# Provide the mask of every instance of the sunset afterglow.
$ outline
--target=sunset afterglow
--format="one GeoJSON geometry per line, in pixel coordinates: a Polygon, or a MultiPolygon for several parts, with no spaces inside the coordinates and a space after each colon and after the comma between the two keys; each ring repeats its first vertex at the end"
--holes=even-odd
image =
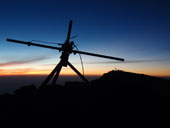
{"type": "MultiPolygon", "coordinates": [[[[0,7],[0,12],[1,16],[0,27],[0,76],[17,75],[48,75],[54,68],[60,60],[61,51],[31,46],[29,47],[25,45],[8,42],[5,40],[8,38],[16,39],[25,41],[40,40],[60,43],[64,43],[67,35],[69,20],[73,20],[73,24],[72,28],[71,37],[75,36],[77,37],[72,39],[81,51],[96,53],[106,55],[124,58],[125,62],[114,61],[90,56],[82,55],[85,71],[85,75],[102,75],[102,74],[112,70],[121,70],[155,76],[163,76],[170,77],[170,24],[170,13],[169,2],[165,1],[159,1],[155,2],[139,0],[140,1],[129,1],[131,2],[123,1],[102,0],[80,1],[62,1],[46,0],[42,1],[38,0],[26,0],[24,1],[6,0],[1,2],[0,7]]],[[[69,60],[82,74],[82,69],[79,56],[78,54],[76,55],[71,55],[69,60]]],[[[68,67],[63,67],[60,75],[77,75],[68,67]]],[[[61,47],[56,44],[45,44],[50,45],[57,47],[61,47]]]]}

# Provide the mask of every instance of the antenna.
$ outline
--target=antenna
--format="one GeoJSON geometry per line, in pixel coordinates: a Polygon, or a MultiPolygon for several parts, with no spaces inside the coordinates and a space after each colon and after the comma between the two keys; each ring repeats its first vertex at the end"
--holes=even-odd
{"type": "Polygon", "coordinates": [[[50,46],[41,44],[33,43],[30,41],[28,42],[22,41],[11,39],[7,39],[7,41],[16,43],[25,44],[29,46],[34,46],[46,48],[62,51],[60,58],[60,61],[53,70],[47,77],[43,82],[40,87],[41,88],[47,86],[47,85],[52,79],[52,84],[55,85],[61,71],[62,67],[66,67],[69,66],[84,82],[88,83],[88,81],[85,77],[85,76],[80,73],[72,64],[68,61],[70,54],[80,54],[92,56],[99,57],[103,58],[116,60],[120,61],[124,61],[124,59],[122,58],[115,57],[109,56],[98,54],[92,53],[76,50],[74,50],[74,46],[75,46],[73,41],[69,42],[71,41],[69,40],[74,37],[72,37],[70,38],[72,25],[72,20],[70,20],[69,25],[67,36],[65,43],[61,44],[61,47],[50,46]]]}

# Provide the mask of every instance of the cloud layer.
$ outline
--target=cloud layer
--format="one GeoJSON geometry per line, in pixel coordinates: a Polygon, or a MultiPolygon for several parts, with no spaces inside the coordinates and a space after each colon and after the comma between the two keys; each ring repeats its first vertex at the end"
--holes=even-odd
{"type": "Polygon", "coordinates": [[[47,57],[45,56],[41,56],[39,57],[35,57],[31,58],[21,59],[11,61],[7,61],[2,63],[0,63],[0,67],[5,67],[9,66],[18,65],[32,63],[40,61],[47,59],[47,57]]]}

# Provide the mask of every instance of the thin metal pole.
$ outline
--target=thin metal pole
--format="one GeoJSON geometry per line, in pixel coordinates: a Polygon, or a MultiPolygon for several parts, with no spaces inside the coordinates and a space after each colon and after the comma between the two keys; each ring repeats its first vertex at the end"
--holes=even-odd
{"type": "Polygon", "coordinates": [[[62,59],[53,70],[43,82],[40,87],[41,88],[47,86],[47,84],[52,78],[56,72],[59,68],[60,67],[62,66],[62,59]]]}
{"type": "Polygon", "coordinates": [[[55,85],[60,73],[62,66],[61,64],[58,68],[58,69],[53,79],[52,84],[53,85],[55,85]]]}
{"type": "Polygon", "coordinates": [[[68,64],[70,67],[71,68],[75,71],[78,75],[84,82],[88,83],[88,80],[75,68],[69,61],[68,64]]]}

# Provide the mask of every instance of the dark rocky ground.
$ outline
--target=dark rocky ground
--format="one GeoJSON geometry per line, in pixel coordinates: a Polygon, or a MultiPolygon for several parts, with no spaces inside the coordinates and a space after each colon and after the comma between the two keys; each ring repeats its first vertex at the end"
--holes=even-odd
{"type": "Polygon", "coordinates": [[[130,118],[130,115],[136,117],[140,116],[145,115],[145,119],[148,115],[153,116],[159,114],[166,113],[169,111],[170,93],[170,80],[148,76],[147,75],[131,73],[122,71],[112,71],[103,75],[101,78],[94,80],[87,84],[79,82],[66,82],[64,86],[58,85],[53,86],[49,85],[41,89],[37,89],[35,85],[25,86],[20,88],[16,90],[14,95],[5,94],[0,96],[0,115],[20,115],[18,116],[30,115],[39,116],[44,115],[53,116],[66,114],[73,115],[87,115],[89,114],[94,116],[103,114],[107,116],[114,116],[118,119],[123,117],[124,118],[130,118]]]}

